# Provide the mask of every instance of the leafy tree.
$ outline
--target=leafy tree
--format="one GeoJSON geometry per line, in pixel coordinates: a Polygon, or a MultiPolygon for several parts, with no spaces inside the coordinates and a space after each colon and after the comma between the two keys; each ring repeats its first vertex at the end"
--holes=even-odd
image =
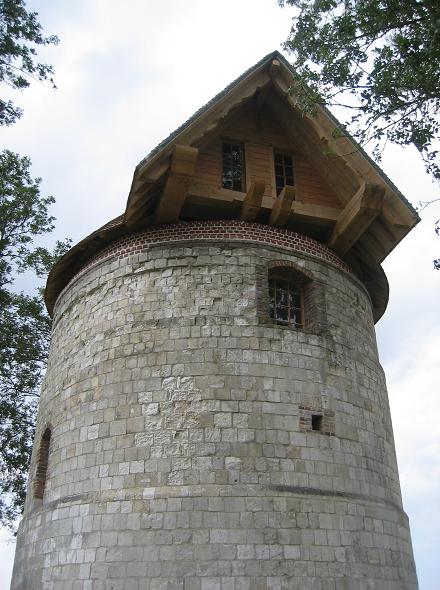
{"type": "Polygon", "coordinates": [[[48,208],[54,201],[53,197],[42,197],[40,193],[40,179],[32,179],[30,172],[30,159],[5,150],[0,155],[0,384],[0,524],[14,528],[14,522],[21,511],[25,497],[27,475],[32,445],[40,385],[46,362],[51,326],[51,321],[45,310],[41,296],[31,296],[11,290],[17,273],[33,270],[39,276],[44,276],[58,257],[68,249],[70,242],[58,242],[53,252],[41,246],[37,247],[32,243],[37,236],[52,232],[54,219],[49,215],[48,208]]]}
{"type": "Polygon", "coordinates": [[[22,510],[26,493],[27,474],[34,435],[35,416],[36,416],[41,378],[44,371],[50,333],[50,320],[45,311],[41,297],[32,297],[22,294],[15,294],[2,289],[0,293],[0,322],[1,326],[0,337],[0,524],[13,530],[15,522],[22,510]]]}
{"type": "MultiPolygon", "coordinates": [[[[41,277],[49,270],[53,263],[69,247],[70,241],[58,242],[52,252],[41,246],[34,246],[34,239],[53,230],[54,218],[49,215],[48,208],[54,201],[53,197],[42,197],[40,193],[40,179],[33,179],[30,172],[30,159],[4,149],[0,154],[0,407],[0,524],[14,530],[16,519],[22,509],[26,492],[27,474],[33,438],[40,384],[46,364],[51,325],[40,294],[32,296],[14,291],[14,281],[18,273],[32,271],[41,277]]],[[[23,0],[0,0],[0,84],[21,90],[29,86],[32,79],[49,83],[54,88],[52,66],[36,62],[36,46],[58,43],[56,36],[44,37],[36,13],[27,13],[23,0]]],[[[23,112],[9,100],[0,100],[0,126],[13,124],[23,112]]]]}
{"type": "Polygon", "coordinates": [[[343,107],[346,117],[345,124],[352,134],[363,145],[371,143],[378,158],[387,141],[402,145],[414,145],[422,156],[426,169],[436,181],[440,181],[440,166],[436,144],[440,138],[439,116],[440,100],[440,3],[435,0],[277,0],[281,6],[288,4],[298,9],[291,32],[283,47],[294,55],[297,74],[292,87],[293,92],[298,95],[300,106],[306,111],[312,111],[318,102],[324,102],[328,105],[343,107]]]}
{"type": "MultiPolygon", "coordinates": [[[[32,79],[48,83],[55,88],[52,66],[35,61],[37,51],[35,46],[42,46],[58,43],[58,38],[54,36],[43,37],[41,26],[37,19],[37,13],[26,11],[24,0],[0,0],[0,83],[7,85],[14,89],[21,90],[28,87],[32,79]]],[[[0,100],[0,125],[10,125],[22,115],[22,110],[10,100],[0,100]]]]}

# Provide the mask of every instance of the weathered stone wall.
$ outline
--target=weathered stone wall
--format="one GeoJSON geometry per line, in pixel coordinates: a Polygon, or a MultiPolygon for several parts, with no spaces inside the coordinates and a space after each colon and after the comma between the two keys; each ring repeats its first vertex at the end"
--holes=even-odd
{"type": "Polygon", "coordinates": [[[412,590],[417,588],[407,518],[402,509],[391,423],[383,373],[378,360],[369,296],[352,274],[323,257],[271,244],[222,240],[212,243],[195,240],[172,244],[154,243],[136,254],[129,248],[99,257],[66,288],[57,302],[50,360],[42,394],[30,486],[36,470],[38,444],[47,426],[51,429],[49,464],[43,501],[29,496],[19,534],[12,588],[16,590],[363,590],[412,590]],[[268,294],[264,282],[270,267],[283,263],[305,271],[312,282],[310,310],[320,318],[303,331],[272,324],[262,304],[268,294]],[[324,433],[311,430],[311,415],[323,415],[324,433]]]}

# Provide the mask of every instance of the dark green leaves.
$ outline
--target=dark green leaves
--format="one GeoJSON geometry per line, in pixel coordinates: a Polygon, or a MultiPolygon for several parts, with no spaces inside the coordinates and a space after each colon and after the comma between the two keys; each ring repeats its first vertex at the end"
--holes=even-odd
{"type": "Polygon", "coordinates": [[[347,114],[345,124],[349,130],[361,144],[376,144],[376,155],[380,156],[381,148],[387,140],[402,145],[414,144],[421,154],[427,171],[440,182],[440,165],[435,145],[439,138],[440,81],[440,3],[436,0],[408,0],[362,0],[279,0],[280,5],[289,4],[300,9],[299,16],[295,18],[290,35],[284,46],[293,54],[298,75],[292,86],[292,91],[299,96],[300,106],[306,111],[312,111],[317,102],[325,102],[330,106],[344,106],[347,114]]]}
{"type": "MultiPolygon", "coordinates": [[[[17,273],[33,270],[39,277],[46,274],[55,261],[70,247],[70,241],[57,242],[54,252],[34,244],[35,237],[52,232],[54,219],[48,212],[48,208],[54,201],[53,197],[42,197],[40,193],[40,178],[32,178],[30,171],[30,159],[4,149],[0,154],[0,524],[14,530],[17,518],[22,510],[25,498],[27,475],[33,438],[40,386],[46,363],[51,324],[40,295],[34,296],[15,292],[13,285],[17,273]]],[[[44,37],[36,13],[27,13],[23,0],[0,0],[0,83],[21,90],[29,86],[31,80],[46,81],[54,88],[52,67],[35,61],[37,46],[58,43],[56,36],[44,37]]],[[[13,124],[22,111],[10,101],[0,100],[0,126],[13,124]]]]}
{"type": "MultiPolygon", "coordinates": [[[[10,86],[15,89],[23,89],[29,86],[31,78],[42,82],[47,81],[51,86],[55,88],[52,66],[35,61],[36,55],[35,46],[41,46],[58,43],[58,38],[54,36],[43,37],[41,26],[37,19],[37,13],[27,13],[23,0],[0,0],[0,82],[10,86]]],[[[10,101],[0,100],[0,125],[11,125],[23,112],[10,101]]]]}
{"type": "Polygon", "coordinates": [[[11,290],[17,272],[33,270],[39,276],[47,273],[52,265],[70,246],[70,241],[57,242],[54,252],[34,244],[34,239],[38,236],[52,231],[54,219],[48,212],[48,208],[55,200],[51,197],[42,197],[40,193],[40,179],[31,178],[29,159],[5,150],[0,155],[0,524],[13,529],[15,521],[22,509],[26,491],[26,483],[41,381],[46,364],[51,324],[40,296],[31,296],[11,290]]]}

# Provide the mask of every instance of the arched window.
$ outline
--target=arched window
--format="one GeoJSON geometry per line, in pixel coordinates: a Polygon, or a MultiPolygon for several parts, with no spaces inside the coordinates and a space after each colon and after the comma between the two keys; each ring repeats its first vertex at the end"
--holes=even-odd
{"type": "Polygon", "coordinates": [[[49,455],[49,451],[51,436],[51,429],[47,427],[41,438],[38,450],[36,474],[33,483],[34,498],[43,499],[46,483],[49,455]]]}
{"type": "Polygon", "coordinates": [[[293,282],[284,278],[277,276],[269,277],[269,316],[279,324],[300,328],[304,328],[303,293],[302,288],[293,282]]]}

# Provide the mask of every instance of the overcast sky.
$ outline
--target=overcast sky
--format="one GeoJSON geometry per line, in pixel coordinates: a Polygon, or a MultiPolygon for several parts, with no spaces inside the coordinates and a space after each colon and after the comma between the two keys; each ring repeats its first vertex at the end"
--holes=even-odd
{"type": "MultiPolygon", "coordinates": [[[[58,90],[52,91],[46,86],[37,84],[15,97],[26,112],[21,121],[9,129],[2,129],[2,146],[32,157],[34,175],[43,177],[42,194],[52,194],[57,199],[52,211],[57,216],[57,227],[52,239],[70,236],[76,242],[124,210],[135,165],[158,143],[226,85],[268,53],[279,48],[290,27],[290,10],[278,8],[276,0],[125,0],[35,0],[27,4],[38,12],[46,33],[60,36],[60,46],[46,49],[40,55],[55,67],[58,90]]],[[[387,378],[405,510],[409,515],[420,590],[438,590],[438,562],[440,542],[440,413],[439,405],[440,339],[440,272],[433,270],[432,259],[440,256],[440,238],[435,236],[433,224],[440,216],[440,206],[433,205],[422,213],[423,221],[390,255],[383,265],[390,283],[390,300],[388,310],[377,326],[381,359],[387,378]]],[[[440,196],[439,192],[426,176],[415,151],[389,148],[381,166],[413,204],[440,196]]],[[[7,543],[9,533],[0,530],[0,590],[8,590],[13,558],[14,547],[7,543]]]]}

